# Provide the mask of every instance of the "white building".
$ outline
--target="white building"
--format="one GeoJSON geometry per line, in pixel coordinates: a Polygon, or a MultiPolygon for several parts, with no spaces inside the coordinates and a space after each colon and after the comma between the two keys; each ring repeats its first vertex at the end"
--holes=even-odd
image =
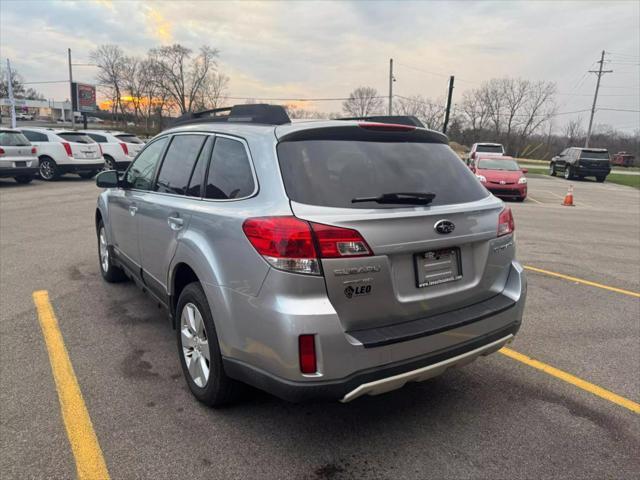
{"type": "MultiPolygon", "coordinates": [[[[16,113],[22,112],[26,113],[33,114],[35,118],[40,118],[52,121],[59,119],[70,119],[71,111],[71,101],[66,101],[62,102],[50,100],[37,100],[15,99],[16,113]]],[[[8,98],[0,98],[0,112],[3,117],[10,117],[10,109],[11,103],[8,98]]]]}

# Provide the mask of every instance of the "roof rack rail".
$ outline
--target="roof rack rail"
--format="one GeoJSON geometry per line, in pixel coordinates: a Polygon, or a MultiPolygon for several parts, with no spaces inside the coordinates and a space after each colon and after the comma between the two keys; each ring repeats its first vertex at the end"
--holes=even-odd
{"type": "Polygon", "coordinates": [[[425,126],[418,118],[414,116],[402,115],[387,115],[385,116],[366,116],[360,117],[338,118],[335,120],[362,120],[374,122],[385,123],[389,123],[393,124],[414,126],[416,127],[425,128],[425,126]]]}
{"type": "Polygon", "coordinates": [[[273,125],[279,125],[292,123],[284,107],[279,105],[259,104],[242,104],[229,107],[219,108],[195,112],[191,112],[184,114],[176,119],[172,125],[175,126],[194,123],[213,122],[242,123],[247,123],[273,125]]]}

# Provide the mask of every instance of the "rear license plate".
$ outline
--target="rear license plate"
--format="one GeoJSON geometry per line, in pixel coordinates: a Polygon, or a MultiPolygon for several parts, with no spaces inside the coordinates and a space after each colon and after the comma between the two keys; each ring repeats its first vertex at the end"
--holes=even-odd
{"type": "Polygon", "coordinates": [[[462,272],[460,262],[460,252],[458,248],[449,248],[447,249],[435,250],[414,255],[416,275],[416,287],[422,288],[454,281],[458,280],[462,278],[462,272]]]}
{"type": "Polygon", "coordinates": [[[15,167],[26,167],[26,161],[16,161],[15,163],[15,167]]]}

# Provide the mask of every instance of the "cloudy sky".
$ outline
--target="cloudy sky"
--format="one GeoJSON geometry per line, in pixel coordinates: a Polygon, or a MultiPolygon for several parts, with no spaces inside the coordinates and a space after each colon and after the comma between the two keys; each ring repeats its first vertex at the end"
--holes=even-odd
{"type": "MultiPolygon", "coordinates": [[[[558,88],[558,113],[589,109],[597,76],[586,71],[596,69],[601,50],[606,50],[607,68],[615,71],[603,77],[599,107],[628,111],[599,110],[595,120],[629,132],[640,127],[640,1],[622,1],[504,1],[490,2],[450,1],[256,2],[168,1],[71,1],[1,0],[0,5],[0,57],[9,59],[28,82],[68,80],[67,48],[72,48],[74,63],[87,63],[90,50],[103,43],[119,44],[128,54],[143,55],[149,48],[162,44],[180,43],[194,49],[205,43],[220,50],[219,69],[231,77],[229,96],[256,98],[313,98],[344,97],[356,87],[369,84],[385,95],[388,90],[388,59],[394,57],[397,95],[419,94],[432,99],[444,98],[449,74],[456,75],[455,103],[463,92],[490,78],[506,76],[555,81],[558,88]]],[[[69,97],[65,83],[32,85],[48,97],[59,100],[69,97]]],[[[74,79],[91,83],[95,74],[95,66],[74,67],[74,79]]],[[[324,111],[340,111],[340,102],[308,102],[308,108],[324,111]]],[[[571,118],[589,119],[587,112],[556,116],[558,127],[571,118]]]]}

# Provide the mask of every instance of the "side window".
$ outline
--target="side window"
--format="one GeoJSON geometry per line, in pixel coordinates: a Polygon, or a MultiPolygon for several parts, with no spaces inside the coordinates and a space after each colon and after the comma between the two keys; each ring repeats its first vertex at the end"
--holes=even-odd
{"type": "Polygon", "coordinates": [[[241,142],[223,137],[217,137],[215,144],[207,178],[205,197],[211,199],[230,199],[246,197],[253,193],[255,187],[249,159],[245,147],[241,142]]]}
{"type": "Polygon", "coordinates": [[[205,145],[202,149],[192,173],[186,195],[194,197],[202,197],[201,188],[209,161],[214,142],[214,136],[209,136],[205,145]]]}
{"type": "Polygon", "coordinates": [[[98,134],[88,133],[87,135],[94,140],[99,143],[107,143],[107,140],[105,136],[99,135],[98,134]]]}
{"type": "Polygon", "coordinates": [[[168,149],[161,167],[156,184],[155,190],[159,192],[184,195],[188,187],[192,171],[206,137],[205,135],[192,135],[175,135],[168,149]]]}
{"type": "Polygon", "coordinates": [[[33,142],[33,141],[42,142],[48,142],[48,138],[47,135],[42,133],[33,131],[23,130],[22,132],[27,139],[28,139],[33,142]]]}
{"type": "Polygon", "coordinates": [[[127,184],[132,188],[146,190],[150,190],[152,186],[156,168],[167,141],[167,136],[150,144],[140,153],[127,171],[126,178],[127,184]]]}

